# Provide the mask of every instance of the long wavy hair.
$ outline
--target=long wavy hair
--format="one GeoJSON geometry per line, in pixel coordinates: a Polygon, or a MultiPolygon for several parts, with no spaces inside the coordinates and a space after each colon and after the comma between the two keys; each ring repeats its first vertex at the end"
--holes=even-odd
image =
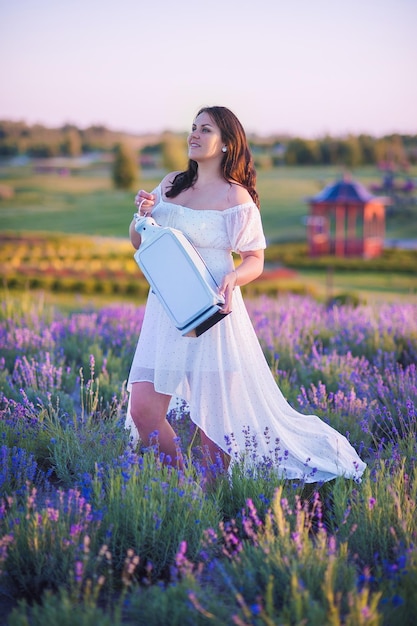
{"type": "MultiPolygon", "coordinates": [[[[221,170],[223,178],[228,182],[234,182],[246,188],[257,207],[260,208],[259,196],[256,190],[256,171],[243,126],[233,112],[223,106],[214,106],[210,107],[204,107],[199,110],[196,117],[206,111],[220,130],[222,139],[227,149],[221,161],[221,170]]],[[[190,188],[197,179],[198,171],[198,163],[190,158],[187,170],[179,173],[175,176],[169,189],[166,193],[166,197],[176,197],[184,190],[190,188]]]]}

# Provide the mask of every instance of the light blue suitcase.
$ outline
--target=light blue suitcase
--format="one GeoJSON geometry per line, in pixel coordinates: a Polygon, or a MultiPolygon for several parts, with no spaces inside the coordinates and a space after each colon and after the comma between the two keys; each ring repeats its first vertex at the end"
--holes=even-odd
{"type": "Polygon", "coordinates": [[[135,230],[141,235],[141,245],[133,256],[147,280],[171,319],[183,336],[197,337],[224,318],[226,314],[220,312],[225,299],[219,294],[217,284],[201,256],[184,234],[176,229],[159,226],[152,217],[140,217],[136,214],[135,230]]]}

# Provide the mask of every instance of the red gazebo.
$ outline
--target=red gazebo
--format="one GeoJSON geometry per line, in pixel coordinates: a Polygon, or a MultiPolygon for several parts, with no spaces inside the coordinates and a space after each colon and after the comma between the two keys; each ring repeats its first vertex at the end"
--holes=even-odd
{"type": "Polygon", "coordinates": [[[327,186],[317,195],[307,200],[310,206],[310,213],[307,219],[307,234],[310,256],[331,255],[345,257],[359,256],[365,258],[377,257],[382,253],[385,231],[385,206],[383,198],[372,195],[364,186],[357,182],[346,180],[341,180],[327,186]]]}

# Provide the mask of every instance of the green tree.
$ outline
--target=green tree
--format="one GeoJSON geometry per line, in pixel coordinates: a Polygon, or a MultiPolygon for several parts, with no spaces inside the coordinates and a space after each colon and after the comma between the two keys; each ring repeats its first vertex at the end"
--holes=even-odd
{"type": "Polygon", "coordinates": [[[0,156],[6,157],[10,157],[15,156],[19,153],[19,149],[17,143],[15,142],[0,142],[0,156]]]}
{"type": "Polygon", "coordinates": [[[340,139],[336,141],[336,153],[337,157],[336,164],[351,167],[359,165],[361,161],[361,155],[360,146],[355,136],[350,135],[347,139],[340,139]]]}
{"type": "Polygon", "coordinates": [[[67,156],[75,157],[80,155],[82,151],[82,145],[80,135],[78,131],[79,130],[71,129],[65,133],[64,140],[61,145],[61,153],[67,156]]]}
{"type": "Polygon", "coordinates": [[[138,176],[138,165],[136,155],[126,143],[118,143],[115,148],[115,152],[112,176],[115,187],[121,189],[130,189],[138,176]]]}
{"type": "Polygon", "coordinates": [[[288,144],[285,156],[285,162],[289,165],[311,165],[317,163],[319,154],[317,142],[313,140],[305,140],[301,138],[295,138],[290,140],[288,144]]]}
{"type": "Polygon", "coordinates": [[[48,143],[46,142],[37,142],[32,144],[28,150],[28,155],[34,158],[50,158],[56,156],[59,152],[59,147],[52,143],[48,143]]]}
{"type": "Polygon", "coordinates": [[[327,135],[318,141],[318,154],[319,154],[318,158],[320,163],[326,165],[333,164],[334,160],[333,153],[334,152],[333,147],[333,139],[327,135]]]}
{"type": "Polygon", "coordinates": [[[358,141],[360,146],[362,158],[362,164],[367,165],[371,164],[375,164],[376,160],[375,149],[375,139],[371,136],[366,134],[362,134],[358,136],[358,141]]]}

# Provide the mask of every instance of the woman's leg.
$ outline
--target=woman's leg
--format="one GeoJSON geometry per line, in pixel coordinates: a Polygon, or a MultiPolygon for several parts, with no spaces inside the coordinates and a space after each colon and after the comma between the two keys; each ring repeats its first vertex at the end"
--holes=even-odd
{"type": "Polygon", "coordinates": [[[147,382],[138,382],[132,384],[131,395],[130,399],[131,403],[130,410],[133,421],[138,430],[141,441],[146,445],[150,444],[150,435],[158,430],[158,442],[160,451],[171,458],[170,464],[183,468],[183,463],[179,448],[176,442],[177,436],[166,418],[171,396],[159,393],[155,391],[153,383],[147,382]]]}

